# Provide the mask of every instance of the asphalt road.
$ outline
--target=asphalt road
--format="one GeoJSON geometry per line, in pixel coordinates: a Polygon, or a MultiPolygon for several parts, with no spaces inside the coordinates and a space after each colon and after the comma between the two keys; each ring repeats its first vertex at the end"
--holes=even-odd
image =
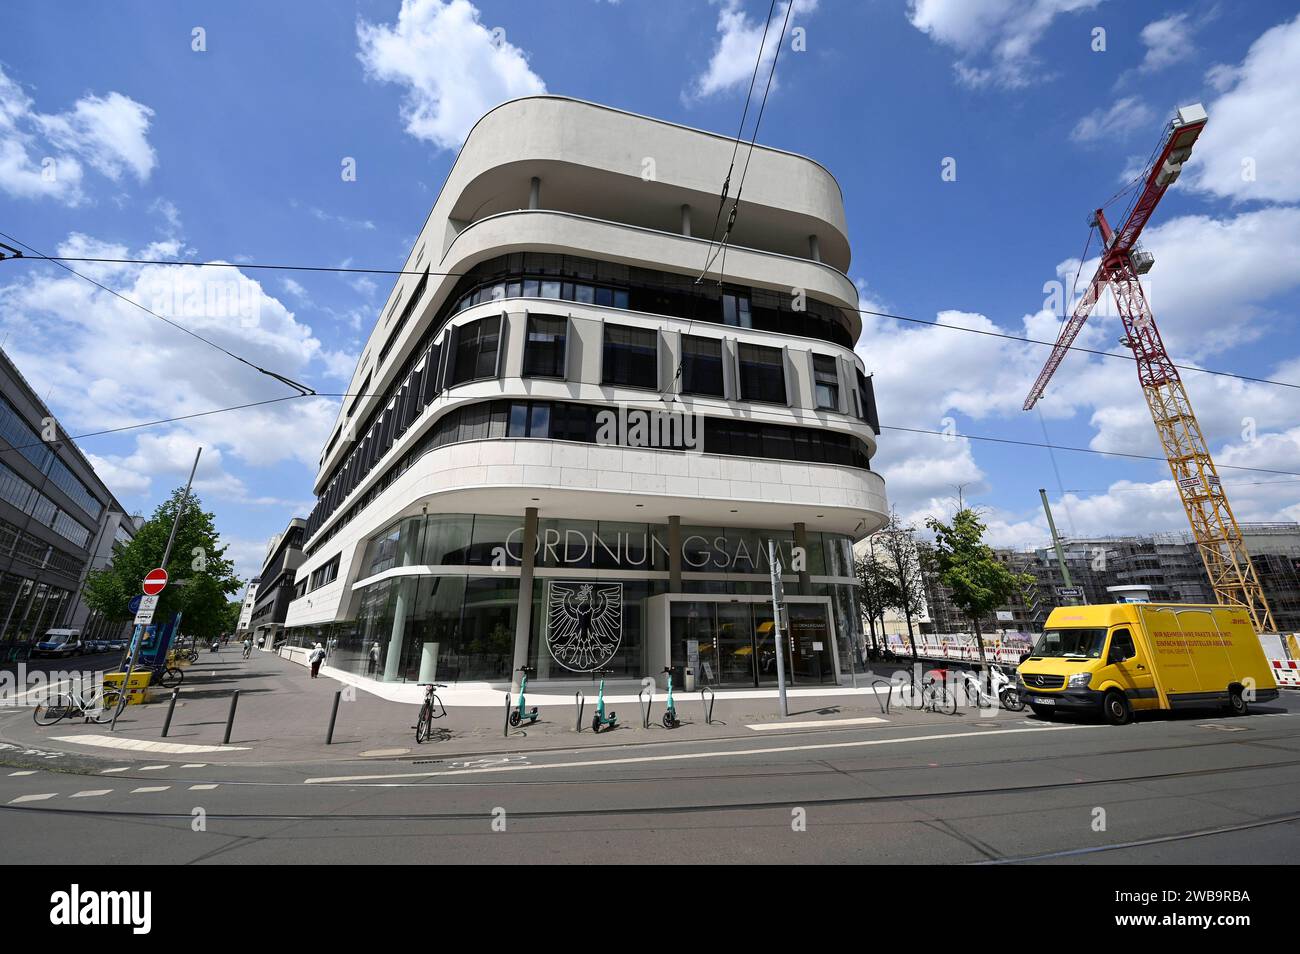
{"type": "Polygon", "coordinates": [[[1056,864],[1293,862],[1300,852],[1300,698],[1290,694],[1242,719],[1203,714],[1153,718],[1121,728],[1085,723],[1046,723],[1016,716],[959,725],[881,725],[755,733],[752,737],[455,759],[364,760],[292,765],[211,765],[170,757],[88,765],[36,760],[0,770],[0,839],[8,862],[282,863],[477,862],[657,863],[862,862],[976,864],[1023,861],[1056,864]]]}

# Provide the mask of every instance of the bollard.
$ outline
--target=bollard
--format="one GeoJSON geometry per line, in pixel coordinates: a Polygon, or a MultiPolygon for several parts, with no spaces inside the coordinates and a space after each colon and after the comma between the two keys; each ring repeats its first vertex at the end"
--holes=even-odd
{"type": "Polygon", "coordinates": [[[580,690],[575,693],[575,706],[577,710],[576,732],[582,732],[583,714],[585,707],[585,696],[580,690]]]}
{"type": "Polygon", "coordinates": [[[505,698],[505,719],[503,729],[503,737],[509,737],[511,704],[512,706],[510,692],[507,692],[505,698]]]}
{"type": "Polygon", "coordinates": [[[231,703],[229,711],[222,745],[229,744],[233,726],[240,690],[235,689],[232,694],[231,703]]]}
{"type": "Polygon", "coordinates": [[[172,693],[168,709],[162,729],[161,734],[162,737],[167,737],[172,720],[179,692],[179,686],[172,693]]]}
{"type": "Polygon", "coordinates": [[[332,744],[332,742],[341,695],[341,690],[336,690],[334,697],[327,735],[326,744],[332,744]]]}

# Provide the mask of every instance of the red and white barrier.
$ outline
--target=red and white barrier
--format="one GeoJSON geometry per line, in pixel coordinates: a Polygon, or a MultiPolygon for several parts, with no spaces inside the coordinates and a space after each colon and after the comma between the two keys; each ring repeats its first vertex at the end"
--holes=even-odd
{"type": "Polygon", "coordinates": [[[1288,660],[1272,659],[1273,675],[1279,687],[1294,688],[1300,688],[1300,664],[1295,660],[1288,660]]]}

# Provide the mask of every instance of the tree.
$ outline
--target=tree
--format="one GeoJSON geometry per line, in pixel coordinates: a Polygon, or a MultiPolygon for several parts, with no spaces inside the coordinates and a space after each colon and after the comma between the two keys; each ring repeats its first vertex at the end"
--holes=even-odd
{"type": "Polygon", "coordinates": [[[914,536],[914,527],[901,523],[896,512],[891,511],[889,522],[876,534],[885,557],[883,563],[887,605],[903,614],[905,619],[913,658],[917,658],[913,620],[925,610],[924,589],[914,536]]]}
{"type": "Polygon", "coordinates": [[[985,525],[976,511],[963,507],[953,515],[950,523],[945,523],[934,517],[927,518],[926,525],[935,535],[935,542],[932,550],[934,561],[942,582],[952,592],[952,601],[972,623],[982,666],[987,672],[987,662],[980,624],[981,618],[1032,582],[1031,575],[1013,573],[983,541],[985,525]]]}
{"type": "Polygon", "coordinates": [[[872,550],[867,556],[855,560],[855,567],[858,584],[859,605],[862,618],[868,625],[873,649],[878,648],[876,633],[876,621],[880,619],[883,637],[883,616],[887,606],[887,597],[884,565],[872,550]]]}
{"type": "MultiPolygon", "coordinates": [[[[169,581],[160,598],[154,618],[161,623],[180,611],[185,633],[207,640],[229,630],[229,596],[238,592],[242,584],[234,574],[233,562],[225,558],[226,547],[220,544],[212,514],[202,510],[199,498],[192,491],[182,515],[168,566],[169,581]]],[[[86,604],[113,620],[129,618],[128,602],[141,592],[142,579],[152,569],[160,565],[178,507],[186,491],[179,487],[160,505],[127,545],[115,544],[112,562],[104,569],[89,574],[84,591],[86,604]]]]}

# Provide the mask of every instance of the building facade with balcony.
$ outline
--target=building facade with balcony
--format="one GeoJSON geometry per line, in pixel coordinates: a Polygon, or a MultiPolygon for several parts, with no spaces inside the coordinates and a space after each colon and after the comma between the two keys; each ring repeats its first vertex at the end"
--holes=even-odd
{"type": "Polygon", "coordinates": [[[581,101],[542,95],[505,103],[485,115],[470,132],[361,356],[320,465],[296,591],[286,621],[292,641],[332,645],[331,664],[383,680],[507,682],[523,666],[538,680],[643,677],[673,665],[710,684],[760,685],[776,678],[768,547],[778,553],[789,615],[789,663],[795,682],[836,681],[859,634],[851,543],[885,522],[884,482],[871,468],[879,425],[870,380],[852,349],[861,330],[839,185],[810,159],[760,146],[752,152],[739,215],[725,251],[710,236],[734,140],[581,101]]]}

